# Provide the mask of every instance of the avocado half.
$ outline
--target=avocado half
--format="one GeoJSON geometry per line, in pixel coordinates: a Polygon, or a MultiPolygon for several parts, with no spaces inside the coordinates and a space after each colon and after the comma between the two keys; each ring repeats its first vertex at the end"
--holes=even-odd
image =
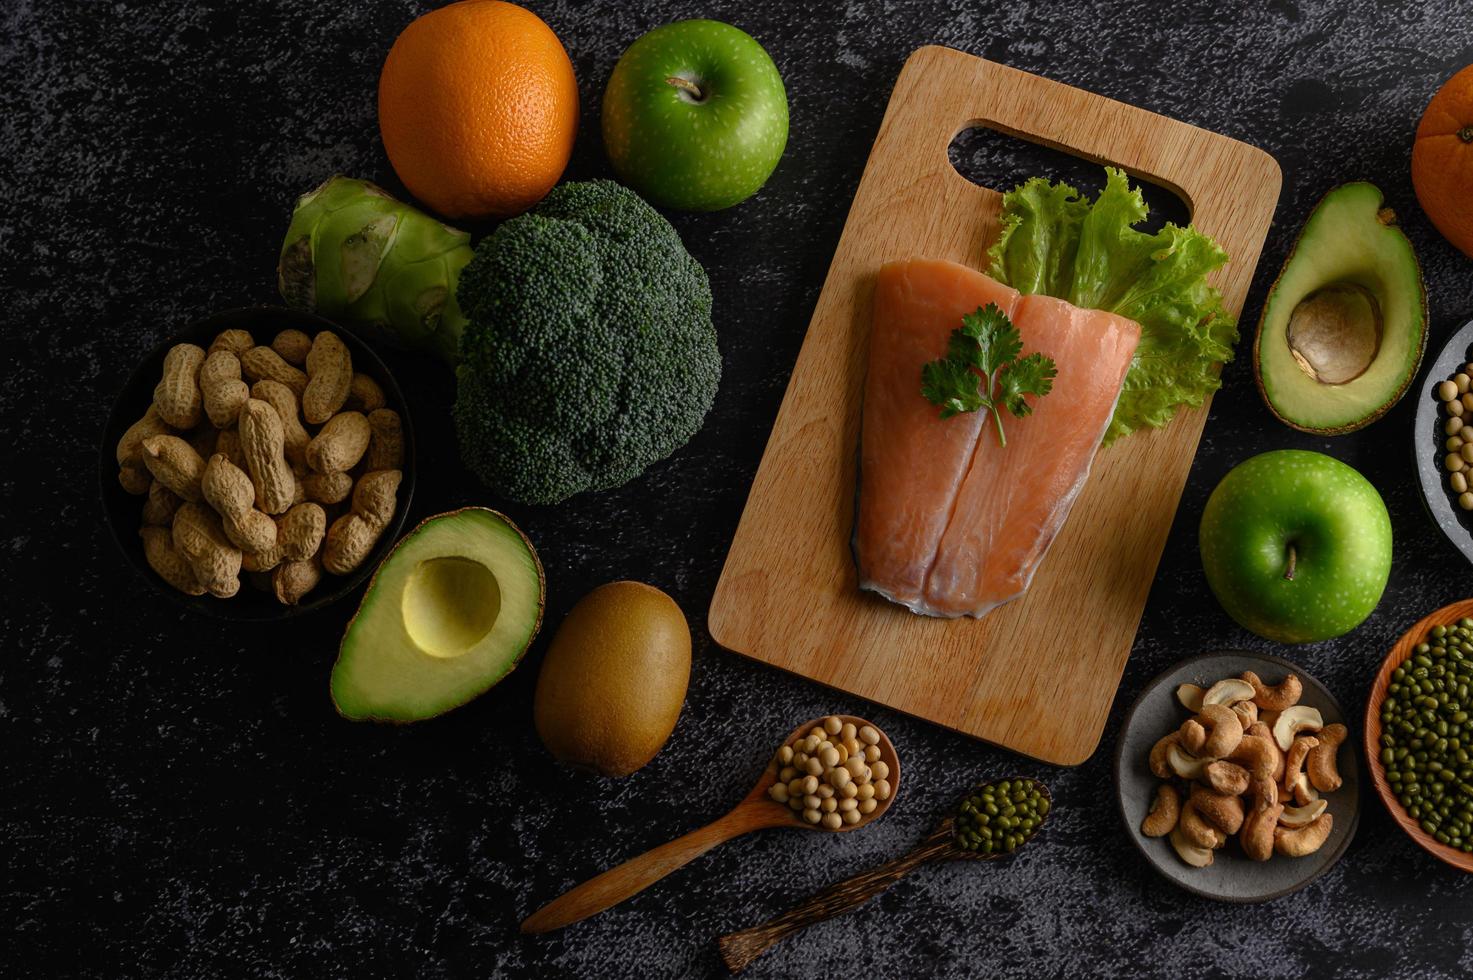
{"type": "Polygon", "coordinates": [[[1277,419],[1296,429],[1321,435],[1353,432],[1379,419],[1402,397],[1419,368],[1426,342],[1427,304],[1420,263],[1375,184],[1354,181],[1331,189],[1312,210],[1264,305],[1254,348],[1255,377],[1264,400],[1277,419]]]}
{"type": "Polygon", "coordinates": [[[499,682],[518,664],[540,628],[545,600],[545,574],[535,550],[524,534],[505,516],[488,508],[472,507],[429,517],[401,539],[376,571],[354,617],[347,626],[331,676],[331,695],[339,713],[348,719],[410,722],[438,716],[475,698],[499,682]]]}

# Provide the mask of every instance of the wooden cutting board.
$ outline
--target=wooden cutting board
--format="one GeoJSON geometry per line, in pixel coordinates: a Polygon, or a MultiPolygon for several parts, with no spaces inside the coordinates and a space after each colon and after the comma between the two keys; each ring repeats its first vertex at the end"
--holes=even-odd
{"type": "Polygon", "coordinates": [[[1230,311],[1239,315],[1278,198],[1282,174],[1272,157],[1257,148],[1149,112],[946,48],[925,46],[911,56],[899,74],[710,607],[709,629],[724,648],[1050,763],[1076,765],[1091,756],[1103,729],[1206,418],[1206,407],[1180,413],[1167,428],[1134,434],[1099,452],[1091,477],[1025,595],[979,619],[927,619],[857,588],[850,546],[855,498],[856,453],[869,330],[873,273],[886,261],[916,256],[953,260],[981,270],[996,232],[1001,195],[965,180],[948,162],[948,146],[963,129],[982,126],[1115,166],[1174,191],[1189,205],[1195,226],[1225,247],[1232,259],[1213,279],[1230,311]]]}

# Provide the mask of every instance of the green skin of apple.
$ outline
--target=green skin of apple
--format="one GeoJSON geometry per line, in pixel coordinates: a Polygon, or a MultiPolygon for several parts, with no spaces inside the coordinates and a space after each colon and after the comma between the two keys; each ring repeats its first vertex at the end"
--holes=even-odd
{"type": "Polygon", "coordinates": [[[1352,467],[1323,454],[1295,449],[1263,453],[1235,467],[1214,490],[1202,514],[1199,537],[1202,561],[1210,587],[1227,613],[1242,626],[1265,638],[1286,643],[1309,643],[1341,636],[1361,624],[1377,606],[1389,577],[1392,555],[1392,530],[1386,507],[1374,486],[1352,467]]]}
{"type": "Polygon", "coordinates": [[[659,27],[636,40],[621,57],[610,78],[602,104],[602,126],[606,150],[618,176],[652,203],[676,210],[711,211],[733,206],[751,196],[766,182],[784,152],[788,131],[788,105],[782,80],[770,57],[757,41],[736,27],[710,20],[687,20],[659,27]]]}

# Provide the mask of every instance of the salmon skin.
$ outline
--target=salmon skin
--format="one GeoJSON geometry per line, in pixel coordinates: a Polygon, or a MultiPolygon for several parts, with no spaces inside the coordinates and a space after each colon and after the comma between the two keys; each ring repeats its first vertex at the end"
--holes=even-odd
{"type": "Polygon", "coordinates": [[[853,546],[860,588],[880,594],[918,614],[941,617],[980,616],[1023,593],[1077,498],[1111,419],[1141,333],[1135,321],[1042,295],[1023,295],[974,270],[944,260],[912,259],[883,266],[876,281],[868,367],[861,422],[860,467],[853,546]],[[1026,353],[1040,351],[1054,359],[1058,369],[1053,396],[1030,400],[1034,413],[1022,419],[1007,418],[1008,445],[1002,448],[984,410],[945,418],[921,393],[921,367],[945,354],[950,335],[965,315],[995,303],[1019,329],[1026,353]]]}

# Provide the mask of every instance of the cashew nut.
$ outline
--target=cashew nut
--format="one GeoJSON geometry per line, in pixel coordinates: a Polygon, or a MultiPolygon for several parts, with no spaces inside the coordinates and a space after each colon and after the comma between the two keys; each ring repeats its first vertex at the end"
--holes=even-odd
{"type": "Polygon", "coordinates": [[[1176,830],[1189,842],[1197,846],[1215,849],[1225,843],[1225,835],[1206,821],[1196,808],[1195,794],[1182,805],[1176,830]]]}
{"type": "Polygon", "coordinates": [[[1177,688],[1176,695],[1183,707],[1195,714],[1201,711],[1205,690],[1196,684],[1184,683],[1177,688]]]}
{"type": "Polygon", "coordinates": [[[1261,808],[1277,804],[1279,800],[1278,784],[1274,780],[1263,778],[1253,778],[1250,782],[1248,794],[1252,798],[1255,808],[1261,808]]]}
{"type": "Polygon", "coordinates": [[[1241,828],[1240,842],[1246,855],[1254,861],[1266,861],[1273,855],[1278,818],[1283,812],[1283,806],[1276,802],[1276,785],[1268,781],[1255,781],[1256,799],[1241,828]]]}
{"type": "Polygon", "coordinates": [[[1305,705],[1295,705],[1281,711],[1272,728],[1274,738],[1279,748],[1287,753],[1296,735],[1301,731],[1319,732],[1324,726],[1322,717],[1318,709],[1305,705]]]}
{"type": "Polygon", "coordinates": [[[1281,711],[1297,704],[1302,694],[1302,685],[1297,675],[1289,674],[1276,686],[1269,687],[1252,671],[1243,671],[1240,678],[1251,685],[1254,691],[1253,699],[1260,709],[1281,711]]]}
{"type": "Polygon", "coordinates": [[[1202,699],[1203,706],[1216,704],[1230,707],[1239,702],[1249,700],[1254,697],[1255,691],[1252,686],[1243,680],[1235,678],[1228,678],[1218,682],[1208,689],[1202,699]]]}
{"type": "Polygon", "coordinates": [[[1271,746],[1275,762],[1272,777],[1275,781],[1282,780],[1284,768],[1284,755],[1278,746],[1269,725],[1261,720],[1251,726],[1247,734],[1251,734],[1264,738],[1271,746]]]}
{"type": "Polygon", "coordinates": [[[1285,771],[1282,780],[1282,784],[1286,793],[1292,793],[1295,784],[1302,774],[1301,768],[1310,751],[1320,744],[1318,739],[1313,736],[1304,736],[1295,739],[1286,754],[1285,771]]]}
{"type": "Polygon", "coordinates": [[[1210,866],[1214,859],[1213,849],[1196,845],[1185,839],[1179,826],[1170,832],[1170,841],[1178,856],[1188,865],[1199,868],[1210,866]]]}
{"type": "Polygon", "coordinates": [[[1245,700],[1232,705],[1232,709],[1238,716],[1241,726],[1245,731],[1258,720],[1258,708],[1251,700],[1245,700]]]}
{"type": "Polygon", "coordinates": [[[1227,761],[1238,764],[1247,770],[1251,778],[1258,779],[1273,780],[1279,759],[1277,749],[1271,739],[1254,734],[1243,735],[1236,749],[1227,757],[1227,761]]]}
{"type": "Polygon", "coordinates": [[[1193,786],[1189,803],[1190,808],[1206,823],[1224,835],[1232,835],[1240,830],[1245,814],[1241,799],[1236,795],[1218,794],[1205,786],[1198,784],[1193,786]]]}
{"type": "Polygon", "coordinates": [[[1179,744],[1175,742],[1168,746],[1166,752],[1168,765],[1172,773],[1182,778],[1193,780],[1200,778],[1208,761],[1187,753],[1179,744]]]}
{"type": "Polygon", "coordinates": [[[1302,806],[1309,804],[1320,799],[1318,792],[1313,788],[1307,775],[1301,772],[1293,783],[1291,789],[1292,795],[1296,804],[1302,806]]]}
{"type": "Polygon", "coordinates": [[[1342,778],[1337,769],[1337,754],[1339,746],[1347,739],[1348,731],[1343,724],[1335,723],[1323,727],[1319,733],[1319,744],[1309,755],[1307,770],[1309,781],[1315,788],[1322,792],[1333,792],[1341,786],[1342,778]]]}
{"type": "Polygon", "coordinates": [[[1193,752],[1201,757],[1209,759],[1219,759],[1228,755],[1237,747],[1243,736],[1243,727],[1237,714],[1230,707],[1217,703],[1204,703],[1203,710],[1196,720],[1199,725],[1210,730],[1202,746],[1193,752]]]}
{"type": "Polygon", "coordinates": [[[1179,744],[1189,752],[1195,754],[1200,753],[1207,740],[1207,730],[1196,717],[1184,722],[1179,730],[1179,744]]]}
{"type": "Polygon", "coordinates": [[[1216,793],[1224,795],[1239,796],[1246,792],[1249,786],[1249,773],[1245,768],[1232,762],[1221,760],[1213,762],[1206,766],[1204,772],[1207,784],[1216,793]]]}
{"type": "Polygon", "coordinates": [[[1279,853],[1289,857],[1300,857],[1313,853],[1321,847],[1329,836],[1333,826],[1333,814],[1325,812],[1308,825],[1298,829],[1277,828],[1274,835],[1274,848],[1279,853]]]}
{"type": "Polygon", "coordinates": [[[1167,783],[1162,783],[1158,787],[1149,812],[1141,826],[1142,833],[1148,837],[1162,837],[1174,830],[1177,825],[1181,809],[1181,798],[1176,789],[1167,783]]]}
{"type": "Polygon", "coordinates": [[[1295,829],[1307,826],[1325,812],[1329,802],[1321,798],[1304,805],[1285,808],[1279,819],[1280,826],[1295,829]]]}
{"type": "Polygon", "coordinates": [[[1246,817],[1240,835],[1240,842],[1246,855],[1253,861],[1267,861],[1272,855],[1275,845],[1276,820],[1283,809],[1281,805],[1276,804],[1261,812],[1255,812],[1246,817]]]}
{"type": "Polygon", "coordinates": [[[1149,766],[1152,773],[1162,779],[1170,779],[1174,775],[1167,758],[1167,754],[1170,747],[1177,744],[1179,739],[1179,733],[1173,731],[1157,741],[1149,754],[1149,766]]]}

